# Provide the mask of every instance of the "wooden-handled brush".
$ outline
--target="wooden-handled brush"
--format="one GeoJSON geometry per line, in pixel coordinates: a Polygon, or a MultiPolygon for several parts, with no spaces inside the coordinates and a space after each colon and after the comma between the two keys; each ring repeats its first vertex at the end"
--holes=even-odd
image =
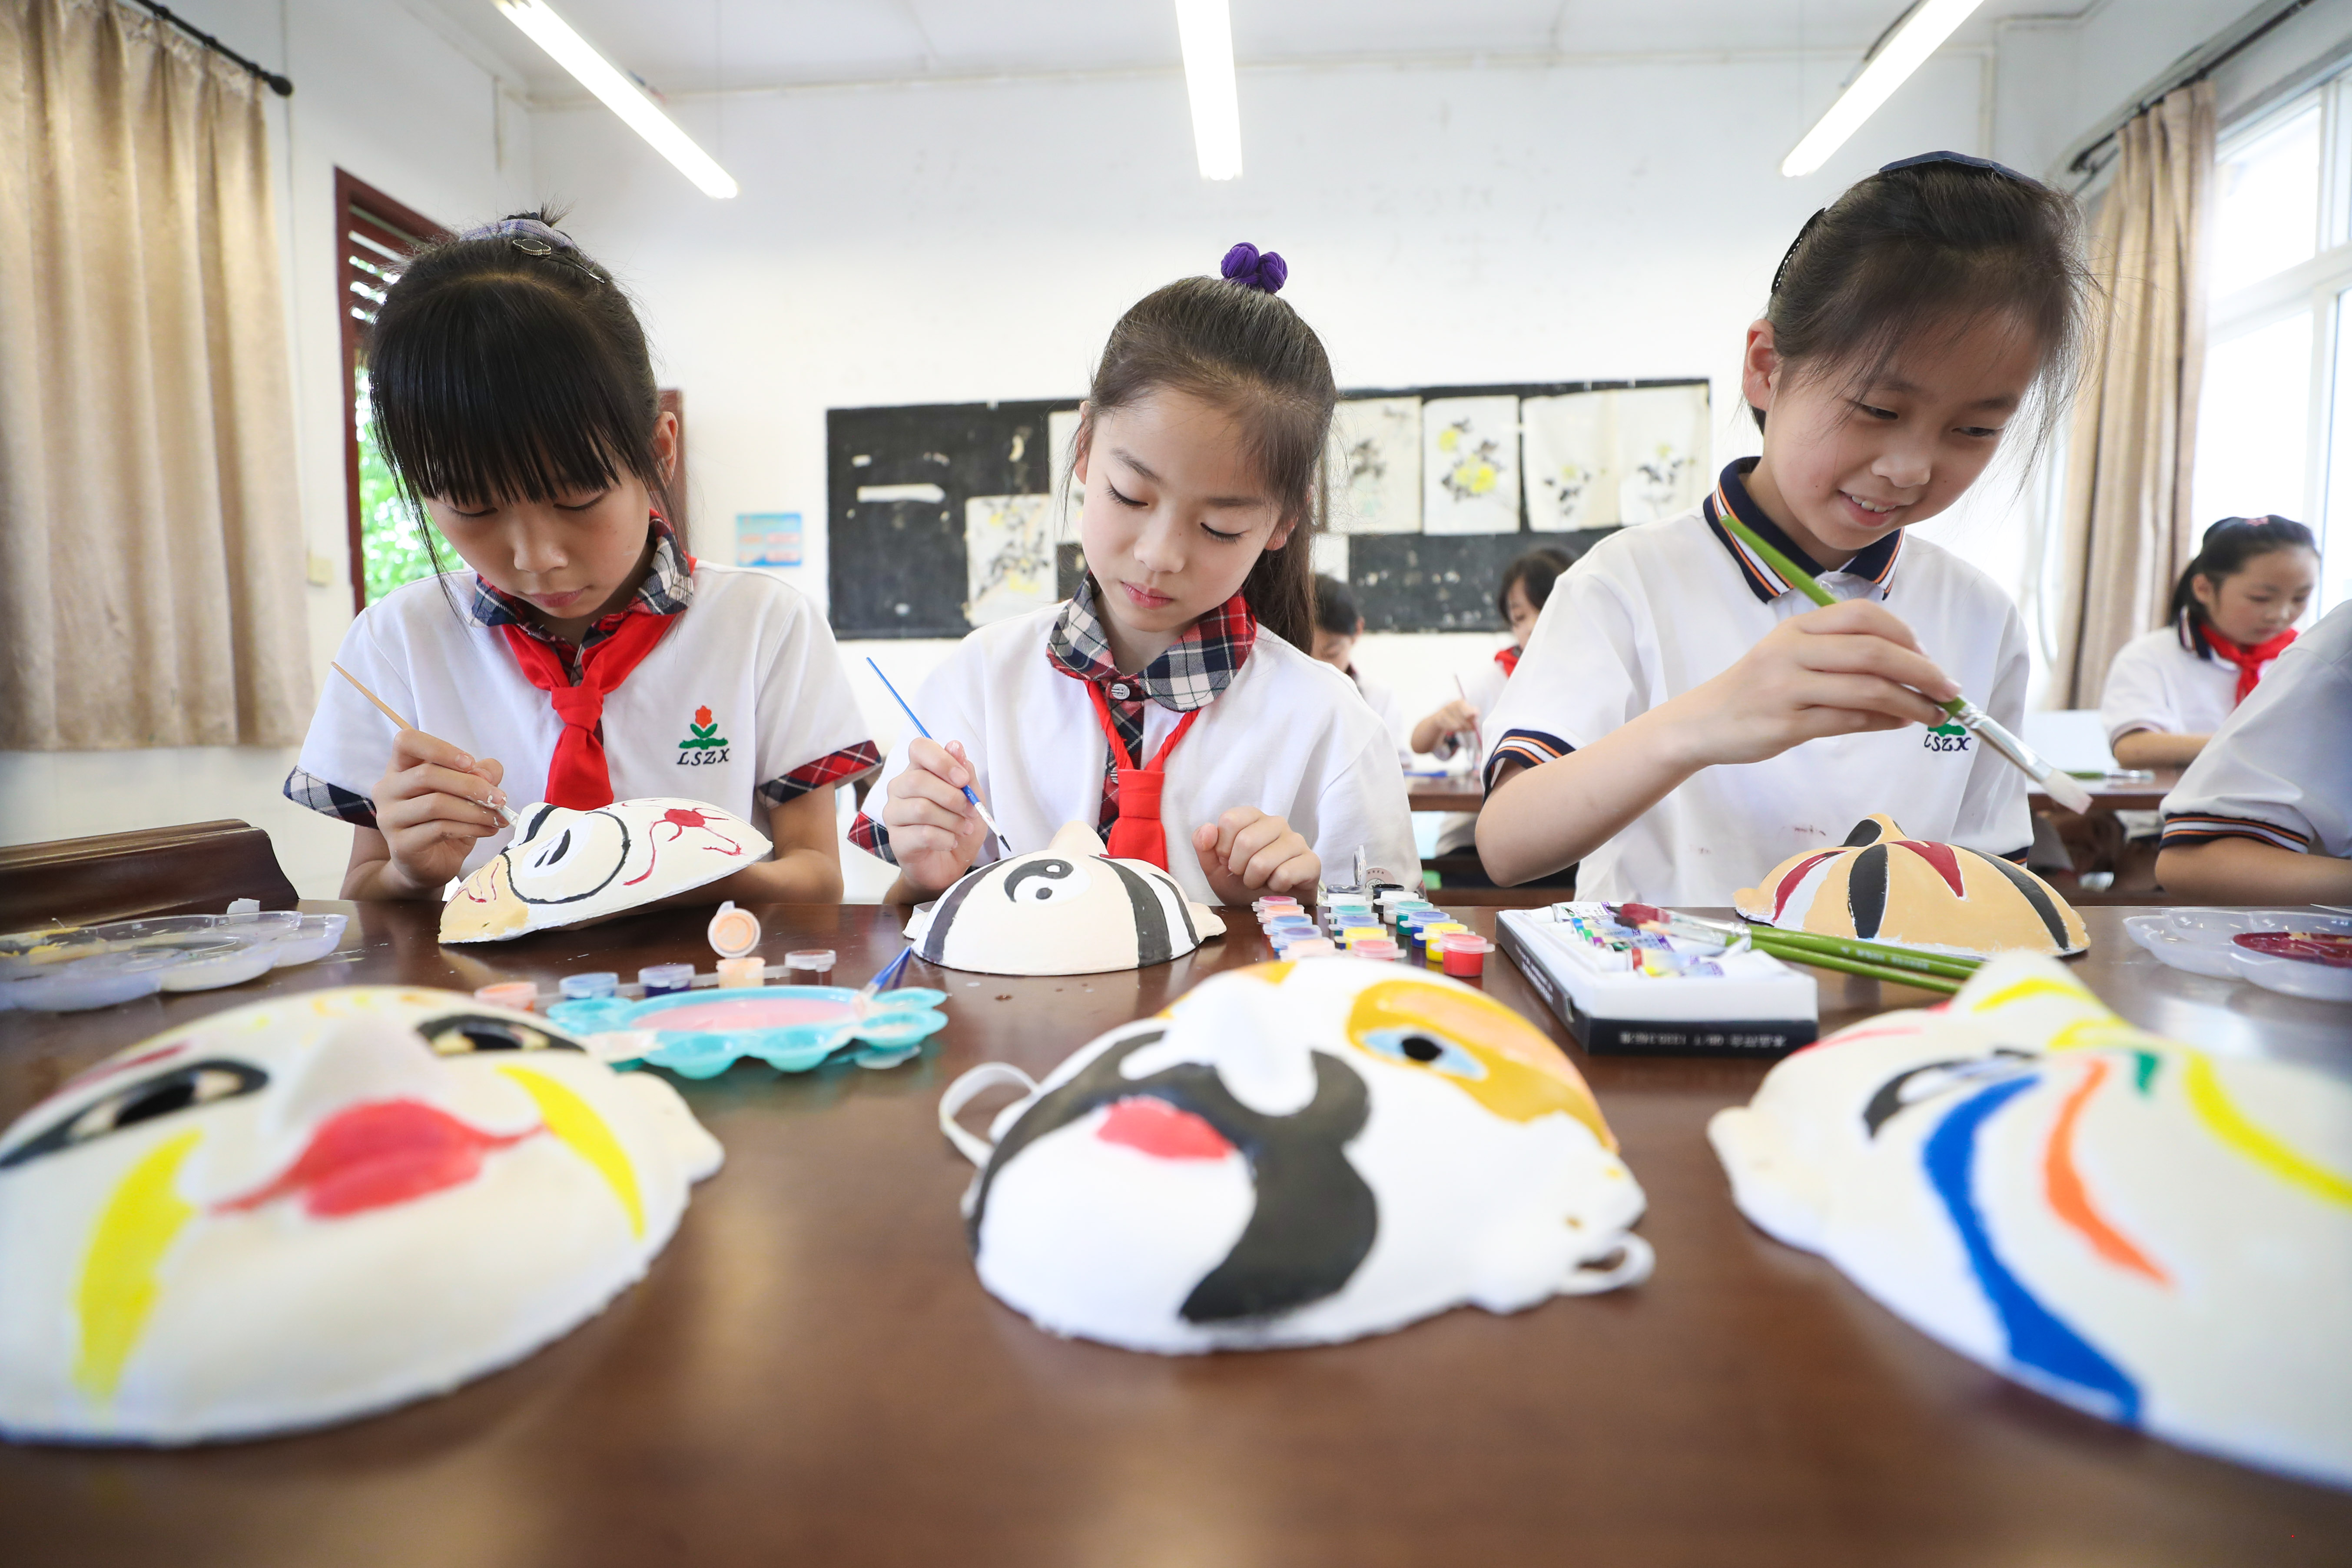
{"type": "MultiPolygon", "coordinates": [[[[331,660],[331,667],[382,713],[402,730],[425,733],[404,718],[338,663],[331,660]]],[[[512,826],[517,822],[517,816],[509,806],[495,804],[486,798],[482,803],[499,814],[508,825],[512,826]]]]}

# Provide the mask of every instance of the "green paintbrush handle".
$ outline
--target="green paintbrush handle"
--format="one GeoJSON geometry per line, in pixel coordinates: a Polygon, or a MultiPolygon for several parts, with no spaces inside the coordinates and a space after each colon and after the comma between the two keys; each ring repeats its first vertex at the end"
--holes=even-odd
{"type": "Polygon", "coordinates": [[[1961,988],[1958,981],[1946,976],[1898,970],[1881,965],[1813,951],[1791,951],[1772,955],[1811,966],[1948,994],[1956,993],[1961,988]]]}
{"type": "Polygon", "coordinates": [[[1942,954],[1926,953],[1891,944],[1769,927],[1752,928],[1753,944],[1767,951],[1784,950],[1822,952],[1895,969],[1917,971],[1963,980],[1972,977],[1982,961],[1942,954]]]}
{"type": "Polygon", "coordinates": [[[1723,526],[1769,566],[1789,584],[1821,606],[1832,606],[1838,602],[1811,574],[1756,533],[1728,509],[1724,509],[1717,519],[1723,526]]]}

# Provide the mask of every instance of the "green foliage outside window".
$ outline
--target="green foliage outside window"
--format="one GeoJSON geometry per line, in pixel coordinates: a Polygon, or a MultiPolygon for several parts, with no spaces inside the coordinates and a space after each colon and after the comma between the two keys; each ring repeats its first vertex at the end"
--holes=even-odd
{"type": "Polygon", "coordinates": [[[365,370],[360,369],[354,415],[358,432],[362,542],[366,600],[375,603],[407,583],[433,574],[436,569],[426,544],[427,534],[444,566],[455,568],[462,564],[452,549],[429,521],[416,516],[403,497],[379,447],[373,428],[365,370]]]}

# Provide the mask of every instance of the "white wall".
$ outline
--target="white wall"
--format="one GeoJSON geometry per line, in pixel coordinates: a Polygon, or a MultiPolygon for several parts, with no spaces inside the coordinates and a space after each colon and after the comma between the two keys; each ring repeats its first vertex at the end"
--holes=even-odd
{"type": "MultiPolygon", "coordinates": [[[[292,350],[302,518],[314,573],[329,582],[307,589],[306,613],[320,675],[351,617],[341,410],[341,374],[333,174],[339,165],[420,212],[446,223],[525,205],[531,191],[529,114],[513,100],[499,116],[494,75],[425,16],[383,0],[174,0],[173,8],[195,26],[294,80],[291,99],[263,94],[269,110],[292,350]]],[[[295,753],[268,748],[191,748],[162,751],[0,754],[0,843],[32,842],[223,817],[239,817],[269,830],[282,865],[305,896],[334,897],[350,848],[349,829],[284,801],[278,790],[295,753]]]]}

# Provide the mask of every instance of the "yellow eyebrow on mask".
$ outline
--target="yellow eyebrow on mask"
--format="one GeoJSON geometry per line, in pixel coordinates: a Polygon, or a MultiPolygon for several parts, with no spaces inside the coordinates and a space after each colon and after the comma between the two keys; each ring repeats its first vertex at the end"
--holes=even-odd
{"type": "Polygon", "coordinates": [[[157,1298],[156,1270],[177,1233],[197,1211],[173,1190],[177,1170],[203,1135],[191,1130],[160,1144],[141,1160],[119,1185],[97,1221],[76,1297],[81,1348],[73,1375],[76,1385],[93,1401],[110,1399],[157,1298]]]}
{"type": "Polygon", "coordinates": [[[2210,1058],[2200,1052],[2189,1054],[2184,1088],[2190,1107],[2221,1142],[2282,1181],[2304,1188],[2324,1201],[2352,1208],[2352,1182],[2317,1164],[2248,1118],[2226,1092],[2210,1058]]]}
{"type": "Polygon", "coordinates": [[[532,1096],[549,1132],[583,1159],[604,1177],[628,1215],[633,1234],[642,1237],[645,1228],[643,1206],[634,1171],[626,1154],[603,1119],[583,1100],[566,1086],[536,1072],[502,1066],[499,1070],[532,1096]]]}

